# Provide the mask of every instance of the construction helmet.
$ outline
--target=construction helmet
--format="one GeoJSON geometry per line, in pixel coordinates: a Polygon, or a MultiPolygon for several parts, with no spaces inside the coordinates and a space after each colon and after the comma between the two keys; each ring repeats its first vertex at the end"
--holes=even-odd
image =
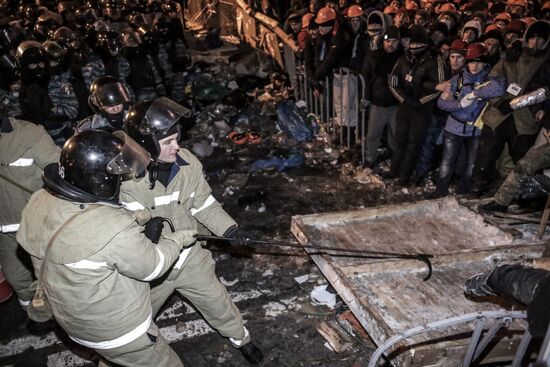
{"type": "Polygon", "coordinates": [[[320,25],[324,24],[325,23],[332,22],[336,20],[336,14],[335,10],[329,7],[324,7],[319,10],[319,11],[314,22],[320,25]]]}
{"type": "Polygon", "coordinates": [[[312,13],[306,13],[302,18],[302,29],[307,29],[309,26],[313,18],[314,18],[314,14],[312,13]]]}
{"type": "Polygon", "coordinates": [[[486,55],[487,51],[487,50],[486,46],[482,43],[472,43],[467,47],[465,58],[467,62],[474,61],[480,62],[484,62],[484,56],[486,55]]]}
{"type": "Polygon", "coordinates": [[[364,16],[364,13],[362,8],[358,5],[353,5],[349,7],[347,11],[347,17],[349,18],[360,17],[364,16]]]}

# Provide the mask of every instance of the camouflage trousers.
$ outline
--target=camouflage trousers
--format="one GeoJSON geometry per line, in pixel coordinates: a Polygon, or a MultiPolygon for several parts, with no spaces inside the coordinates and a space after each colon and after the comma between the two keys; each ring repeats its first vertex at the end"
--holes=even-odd
{"type": "Polygon", "coordinates": [[[499,188],[494,198],[498,204],[508,206],[512,201],[518,190],[518,185],[522,177],[535,174],[539,170],[550,167],[550,142],[539,146],[533,146],[516,165],[499,188]]]}

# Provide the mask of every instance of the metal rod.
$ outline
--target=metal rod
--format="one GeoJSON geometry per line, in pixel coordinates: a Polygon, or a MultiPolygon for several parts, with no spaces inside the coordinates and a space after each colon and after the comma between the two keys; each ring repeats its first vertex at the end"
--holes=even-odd
{"type": "Polygon", "coordinates": [[[475,328],[467,348],[463,360],[462,367],[469,367],[472,361],[473,356],[477,347],[485,321],[484,317],[479,319],[475,320],[475,328]]]}
{"type": "Polygon", "coordinates": [[[500,328],[506,324],[510,319],[503,318],[505,319],[501,319],[494,323],[479,343],[476,350],[475,349],[475,354],[472,361],[476,361],[487,346],[494,337],[500,328]]]}
{"type": "Polygon", "coordinates": [[[525,332],[519,345],[513,360],[511,367],[520,367],[530,342],[532,338],[532,336],[529,331],[530,330],[525,330],[525,332]]]}
{"type": "MultiPolygon", "coordinates": [[[[431,277],[433,270],[430,259],[435,256],[428,254],[412,254],[396,253],[355,249],[343,249],[338,247],[328,246],[322,246],[306,244],[293,243],[250,239],[246,239],[247,243],[254,245],[259,245],[276,246],[305,249],[306,248],[324,251],[331,251],[343,253],[351,253],[361,255],[360,257],[375,259],[406,259],[417,260],[425,263],[428,269],[428,274],[422,279],[426,282],[431,277]]],[[[216,240],[233,241],[234,238],[225,237],[210,235],[204,235],[198,234],[194,236],[198,240],[216,240]]]]}

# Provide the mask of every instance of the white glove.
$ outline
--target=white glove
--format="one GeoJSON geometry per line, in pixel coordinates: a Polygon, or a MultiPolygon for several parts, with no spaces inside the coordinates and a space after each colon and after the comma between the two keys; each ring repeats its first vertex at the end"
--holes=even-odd
{"type": "Polygon", "coordinates": [[[460,104],[461,107],[464,108],[468,107],[473,104],[473,103],[476,99],[476,98],[473,92],[470,92],[461,99],[460,104]]]}

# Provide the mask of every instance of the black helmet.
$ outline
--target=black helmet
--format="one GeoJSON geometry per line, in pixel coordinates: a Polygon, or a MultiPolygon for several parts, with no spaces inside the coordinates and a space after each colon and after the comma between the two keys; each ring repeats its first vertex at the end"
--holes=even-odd
{"type": "Polygon", "coordinates": [[[182,121],[191,117],[191,110],[188,109],[165,97],[161,97],[153,101],[144,101],[136,103],[128,112],[124,120],[124,125],[126,130],[130,136],[150,153],[153,159],[159,158],[160,150],[159,140],[160,140],[175,133],[179,133],[179,125],[182,121]]]}
{"type": "Polygon", "coordinates": [[[5,50],[13,49],[17,47],[24,39],[24,35],[23,28],[18,21],[12,21],[0,26],[0,49],[5,50]]]}
{"type": "Polygon", "coordinates": [[[54,74],[60,74],[68,70],[67,51],[60,45],[56,42],[52,41],[46,41],[42,43],[42,48],[46,55],[48,60],[48,66],[50,71],[54,74]]]}
{"type": "Polygon", "coordinates": [[[121,124],[124,111],[122,110],[120,114],[115,115],[107,113],[103,108],[122,104],[127,105],[131,100],[129,92],[125,84],[113,77],[109,76],[103,76],[94,80],[91,85],[88,103],[93,112],[100,114],[106,118],[111,122],[117,121],[121,124]]]}
{"type": "Polygon", "coordinates": [[[75,50],[80,48],[80,42],[76,35],[74,31],[67,27],[64,26],[57,29],[52,36],[52,40],[56,42],[63,47],[66,51],[71,50],[75,50]]]}
{"type": "Polygon", "coordinates": [[[16,56],[22,79],[25,84],[31,84],[37,82],[46,82],[50,79],[46,67],[47,59],[42,48],[41,43],[33,40],[25,40],[17,47],[16,56]]]}
{"type": "Polygon", "coordinates": [[[119,131],[112,134],[105,131],[95,130],[87,130],[71,137],[65,144],[61,152],[59,164],[49,164],[44,171],[44,179],[45,187],[53,194],[72,201],[83,202],[117,201],[118,197],[121,175],[132,174],[137,176],[142,173],[150,162],[150,155],[123,132],[119,131]]]}
{"type": "Polygon", "coordinates": [[[113,30],[107,30],[105,31],[98,31],[96,38],[96,44],[98,51],[112,57],[119,55],[121,52],[123,47],[123,43],[122,38],[120,34],[113,30]]]}
{"type": "Polygon", "coordinates": [[[155,46],[157,41],[157,35],[154,27],[148,24],[145,24],[138,27],[137,32],[138,33],[143,44],[144,45],[150,48],[155,46]]]}
{"type": "Polygon", "coordinates": [[[164,14],[168,15],[172,13],[177,13],[178,11],[178,6],[176,2],[172,1],[165,1],[167,2],[163,2],[161,6],[161,9],[164,14]]]}

